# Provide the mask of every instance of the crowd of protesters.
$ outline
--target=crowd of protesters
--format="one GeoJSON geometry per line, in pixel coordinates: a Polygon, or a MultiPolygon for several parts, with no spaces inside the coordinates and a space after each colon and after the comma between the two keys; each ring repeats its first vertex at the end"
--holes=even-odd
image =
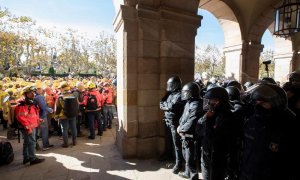
{"type": "Polygon", "coordinates": [[[49,135],[53,135],[60,136],[63,141],[61,146],[64,148],[69,148],[68,135],[72,134],[72,146],[76,146],[77,142],[77,137],[85,137],[92,140],[95,139],[95,132],[97,128],[97,136],[103,136],[103,132],[112,128],[112,124],[114,109],[116,101],[116,83],[114,79],[92,77],[88,78],[73,78],[69,77],[63,78],[38,77],[26,78],[4,77],[0,83],[0,118],[3,129],[7,131],[7,139],[11,139],[20,138],[20,131],[24,140],[23,145],[23,164],[29,163],[31,165],[43,162],[45,160],[35,157],[35,150],[41,150],[45,151],[53,147],[49,139],[49,135]],[[89,134],[84,134],[82,130],[83,126],[89,129],[89,134]],[[41,138],[42,144],[40,145],[36,139],[41,138]]]}

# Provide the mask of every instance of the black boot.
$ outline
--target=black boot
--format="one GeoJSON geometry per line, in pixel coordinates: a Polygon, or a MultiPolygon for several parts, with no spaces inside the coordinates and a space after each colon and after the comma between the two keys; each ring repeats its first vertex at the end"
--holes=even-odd
{"type": "Polygon", "coordinates": [[[34,160],[30,161],[30,165],[32,165],[40,163],[45,161],[45,159],[43,159],[35,158],[34,160]]]}
{"type": "Polygon", "coordinates": [[[185,172],[179,172],[178,175],[183,178],[189,179],[190,177],[188,172],[184,171],[185,172]]]}
{"type": "Polygon", "coordinates": [[[177,174],[178,174],[181,169],[181,167],[180,163],[176,163],[172,169],[172,173],[177,174]]]}

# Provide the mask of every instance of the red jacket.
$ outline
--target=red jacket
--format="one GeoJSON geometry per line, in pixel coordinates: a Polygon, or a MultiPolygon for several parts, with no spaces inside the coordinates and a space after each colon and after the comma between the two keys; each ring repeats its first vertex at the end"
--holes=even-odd
{"type": "Polygon", "coordinates": [[[40,121],[39,114],[39,110],[37,106],[35,105],[30,105],[26,104],[24,100],[21,100],[15,109],[15,116],[18,121],[27,131],[27,132],[31,133],[33,128],[35,128],[39,126],[40,121]]]}
{"type": "Polygon", "coordinates": [[[98,108],[95,110],[93,111],[97,111],[100,110],[104,103],[104,99],[100,93],[97,89],[94,89],[90,91],[86,91],[82,102],[81,104],[85,106],[87,105],[88,97],[87,95],[90,94],[95,96],[97,100],[98,108]]]}
{"type": "Polygon", "coordinates": [[[113,101],[113,90],[110,86],[109,88],[105,88],[103,92],[104,101],[105,103],[103,104],[108,105],[112,105],[113,101]]]}

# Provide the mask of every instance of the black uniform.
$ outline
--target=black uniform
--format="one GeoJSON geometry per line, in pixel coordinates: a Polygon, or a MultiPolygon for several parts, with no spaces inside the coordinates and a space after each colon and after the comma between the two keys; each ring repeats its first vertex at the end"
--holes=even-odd
{"type": "Polygon", "coordinates": [[[167,94],[167,97],[160,102],[160,106],[161,110],[164,110],[164,116],[166,131],[166,151],[165,153],[172,156],[173,152],[172,147],[174,147],[176,160],[176,164],[180,164],[182,161],[182,155],[180,138],[176,131],[177,128],[179,123],[179,120],[182,114],[185,102],[181,100],[181,92],[182,91],[178,90],[177,91],[171,92],[167,94]]]}
{"type": "Polygon", "coordinates": [[[299,140],[296,141],[295,120],[293,116],[286,112],[279,114],[274,112],[274,114],[270,116],[262,116],[256,113],[247,120],[244,133],[245,138],[244,141],[244,149],[242,159],[242,164],[240,180],[296,180],[295,173],[295,169],[296,165],[295,162],[297,158],[295,151],[296,151],[295,145],[299,140]]]}
{"type": "Polygon", "coordinates": [[[221,180],[225,179],[225,173],[227,162],[227,157],[229,154],[229,147],[232,147],[233,126],[232,124],[233,120],[232,117],[231,107],[229,103],[229,97],[227,92],[225,88],[219,87],[212,87],[205,92],[204,99],[203,108],[207,111],[205,115],[198,120],[197,125],[197,130],[199,129],[203,132],[196,132],[202,136],[202,146],[201,167],[202,173],[204,180],[221,180]]]}
{"type": "Polygon", "coordinates": [[[202,105],[202,101],[199,99],[191,99],[186,103],[182,117],[180,119],[180,124],[178,128],[178,132],[183,134],[181,138],[182,138],[182,148],[183,156],[186,162],[185,167],[185,173],[189,175],[190,179],[194,179],[198,178],[198,176],[196,168],[196,161],[195,140],[194,138],[195,134],[195,128],[197,121],[203,114],[202,105]]]}
{"type": "Polygon", "coordinates": [[[231,110],[233,114],[232,115],[231,124],[232,124],[230,128],[231,130],[230,134],[231,134],[230,142],[228,159],[227,176],[227,180],[233,180],[237,179],[238,176],[239,164],[241,154],[241,150],[243,133],[243,129],[245,122],[246,112],[246,108],[244,103],[243,103],[239,100],[233,100],[235,101],[230,101],[232,108],[231,110]]]}
{"type": "Polygon", "coordinates": [[[287,96],[283,89],[275,85],[269,84],[261,84],[254,88],[251,94],[251,100],[254,105],[254,114],[249,117],[245,125],[244,136],[244,145],[242,157],[242,163],[240,175],[240,180],[294,180],[299,179],[299,172],[296,173],[297,166],[295,162],[299,162],[299,153],[295,147],[297,142],[299,142],[299,134],[297,133],[297,128],[295,116],[287,107],[287,96]]]}
{"type": "Polygon", "coordinates": [[[203,117],[198,120],[198,125],[204,127],[204,135],[202,139],[202,148],[201,165],[202,173],[204,180],[220,180],[225,178],[225,174],[227,158],[232,141],[232,113],[228,107],[225,108],[217,109],[216,108],[214,117],[210,118],[203,117]]]}

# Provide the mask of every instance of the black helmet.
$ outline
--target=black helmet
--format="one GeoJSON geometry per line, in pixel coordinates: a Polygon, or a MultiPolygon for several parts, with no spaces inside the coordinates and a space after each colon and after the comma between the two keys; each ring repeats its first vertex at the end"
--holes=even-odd
{"type": "Polygon", "coordinates": [[[183,86],[181,95],[181,99],[184,100],[188,100],[192,98],[199,98],[200,96],[200,89],[197,83],[193,82],[191,82],[187,83],[187,84],[183,86]]]}
{"type": "Polygon", "coordinates": [[[169,78],[167,82],[167,86],[166,90],[170,92],[173,92],[177,90],[180,90],[182,86],[182,82],[180,78],[177,76],[173,76],[169,78]]]}
{"type": "Polygon", "coordinates": [[[204,88],[204,84],[201,79],[196,79],[195,82],[196,83],[199,85],[200,89],[203,89],[204,88]]]}
{"type": "Polygon", "coordinates": [[[230,87],[226,87],[226,90],[229,96],[229,100],[233,101],[234,100],[240,100],[240,93],[239,89],[233,86],[228,86],[230,87]]]}
{"type": "Polygon", "coordinates": [[[229,98],[227,91],[226,92],[225,88],[221,87],[213,87],[206,91],[205,96],[204,94],[204,98],[209,99],[217,99],[221,101],[222,102],[226,102],[230,99],[229,98]]]}
{"type": "Polygon", "coordinates": [[[240,84],[242,83],[237,82],[239,81],[233,80],[229,82],[228,82],[226,87],[232,86],[236,87],[239,91],[243,91],[244,90],[242,85],[240,84]]]}
{"type": "Polygon", "coordinates": [[[284,90],[280,87],[276,85],[272,84],[259,84],[259,85],[252,89],[250,95],[250,100],[253,101],[261,101],[268,102],[272,105],[272,109],[281,110],[286,110],[288,105],[287,95],[286,94],[284,90]]]}
{"type": "Polygon", "coordinates": [[[292,82],[300,82],[300,72],[297,71],[293,71],[293,72],[289,74],[289,81],[292,82]]]}
{"type": "Polygon", "coordinates": [[[250,88],[253,84],[251,81],[248,81],[244,83],[244,86],[246,90],[250,88]]]}
{"type": "Polygon", "coordinates": [[[210,83],[210,84],[207,85],[206,90],[206,91],[211,90],[209,89],[216,87],[220,87],[218,85],[210,83]]]}
{"type": "Polygon", "coordinates": [[[266,84],[273,84],[277,85],[277,84],[273,78],[267,77],[262,78],[260,81],[259,79],[259,83],[266,84]]]}
{"type": "Polygon", "coordinates": [[[282,87],[286,92],[289,91],[291,91],[293,88],[293,84],[291,82],[287,82],[283,84],[282,87]]]}

